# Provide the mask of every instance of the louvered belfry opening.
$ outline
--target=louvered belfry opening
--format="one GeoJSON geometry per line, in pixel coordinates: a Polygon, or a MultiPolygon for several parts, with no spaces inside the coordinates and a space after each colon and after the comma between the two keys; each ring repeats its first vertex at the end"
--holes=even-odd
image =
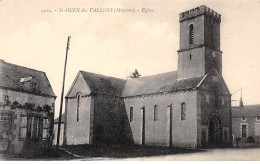
{"type": "Polygon", "coordinates": [[[192,23],[189,27],[189,45],[192,45],[194,40],[194,34],[193,25],[192,23]]]}

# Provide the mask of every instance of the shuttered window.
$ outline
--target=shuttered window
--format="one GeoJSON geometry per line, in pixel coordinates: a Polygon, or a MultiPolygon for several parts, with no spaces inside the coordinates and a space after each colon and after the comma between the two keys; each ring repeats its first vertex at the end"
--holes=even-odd
{"type": "Polygon", "coordinates": [[[27,116],[21,116],[20,119],[20,139],[26,139],[27,125],[27,116]]]}

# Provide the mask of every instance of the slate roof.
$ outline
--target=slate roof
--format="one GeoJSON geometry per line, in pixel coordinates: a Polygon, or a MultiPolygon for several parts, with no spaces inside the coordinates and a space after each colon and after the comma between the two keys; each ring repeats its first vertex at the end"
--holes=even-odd
{"type": "Polygon", "coordinates": [[[177,71],[170,72],[149,76],[142,77],[134,79],[125,80],[117,78],[102,75],[83,71],[80,71],[83,77],[90,88],[92,94],[99,93],[108,95],[112,95],[122,97],[128,97],[132,96],[145,95],[149,94],[167,92],[176,91],[195,88],[199,84],[203,77],[197,77],[188,79],[178,80],[177,82],[177,71]]]}
{"type": "Polygon", "coordinates": [[[172,71],[174,72],[169,72],[150,76],[142,77],[140,78],[127,80],[126,83],[125,88],[123,92],[123,97],[134,96],[139,95],[156,93],[169,92],[178,91],[182,90],[195,88],[199,83],[202,79],[204,77],[198,77],[180,80],[177,80],[177,71],[172,71]]]}
{"type": "Polygon", "coordinates": [[[232,116],[235,117],[250,116],[260,116],[260,104],[256,104],[258,105],[244,105],[242,108],[238,107],[232,107],[232,116]]]}
{"type": "Polygon", "coordinates": [[[155,75],[142,77],[134,79],[130,79],[126,81],[126,84],[122,95],[123,97],[139,95],[145,94],[149,94],[153,93],[162,92],[163,89],[162,88],[168,85],[170,85],[174,83],[176,81],[177,77],[177,71],[173,71],[175,72],[169,72],[155,75]]]}
{"type": "Polygon", "coordinates": [[[83,77],[89,86],[91,90],[91,93],[97,94],[95,93],[100,93],[104,94],[109,95],[121,96],[124,88],[125,80],[117,78],[111,77],[93,73],[81,71],[80,72],[83,76],[83,77]]]}
{"type": "Polygon", "coordinates": [[[23,82],[21,82],[22,77],[23,78],[27,78],[32,77],[36,79],[38,83],[39,89],[37,93],[39,95],[44,95],[51,96],[55,97],[55,95],[50,84],[48,79],[45,73],[41,71],[36,70],[20,66],[13,64],[8,63],[2,60],[0,60],[0,87],[17,91],[25,92],[35,94],[37,94],[31,90],[31,88],[26,87],[23,82]]]}

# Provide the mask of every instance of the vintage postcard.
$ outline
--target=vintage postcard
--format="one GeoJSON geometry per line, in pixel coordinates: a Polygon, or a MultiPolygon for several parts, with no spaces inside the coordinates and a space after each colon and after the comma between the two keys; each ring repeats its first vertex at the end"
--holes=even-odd
{"type": "Polygon", "coordinates": [[[260,17],[260,0],[234,0],[230,1],[218,0],[168,0],[164,1],[150,0],[142,0],[135,2],[128,0],[95,1],[29,0],[12,1],[8,0],[0,0],[0,160],[76,160],[87,161],[91,160],[158,161],[255,161],[260,160],[260,80],[259,73],[260,17]]]}

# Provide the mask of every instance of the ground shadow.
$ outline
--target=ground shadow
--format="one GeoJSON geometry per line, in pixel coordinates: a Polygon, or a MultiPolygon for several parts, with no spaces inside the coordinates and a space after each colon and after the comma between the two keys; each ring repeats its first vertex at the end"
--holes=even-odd
{"type": "Polygon", "coordinates": [[[142,157],[146,157],[164,155],[169,155],[185,153],[186,153],[202,152],[206,150],[198,149],[179,148],[169,147],[148,146],[128,145],[119,145],[121,146],[115,145],[76,145],[74,146],[68,146],[64,147],[65,149],[74,154],[82,156],[91,158],[95,157],[108,158],[127,158],[142,157]]]}

